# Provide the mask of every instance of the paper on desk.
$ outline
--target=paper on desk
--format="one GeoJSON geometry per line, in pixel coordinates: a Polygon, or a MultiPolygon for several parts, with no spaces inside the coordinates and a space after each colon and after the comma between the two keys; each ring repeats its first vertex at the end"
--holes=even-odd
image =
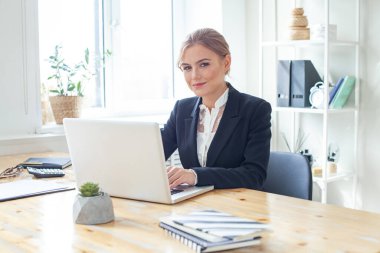
{"type": "Polygon", "coordinates": [[[21,180],[5,183],[0,184],[0,202],[10,200],[38,195],[56,192],[62,191],[71,190],[75,188],[74,186],[68,183],[59,183],[51,181],[24,179],[26,180],[21,180]]]}

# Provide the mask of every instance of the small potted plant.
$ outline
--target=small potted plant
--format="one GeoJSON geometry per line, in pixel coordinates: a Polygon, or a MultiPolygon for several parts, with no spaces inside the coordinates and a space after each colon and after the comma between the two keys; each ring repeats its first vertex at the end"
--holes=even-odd
{"type": "MultiPolygon", "coordinates": [[[[49,96],[50,102],[56,123],[61,125],[64,117],[72,118],[80,116],[83,102],[84,92],[84,84],[90,80],[96,75],[90,63],[90,55],[88,47],[84,51],[84,56],[82,60],[73,66],[67,63],[61,52],[62,46],[56,44],[54,54],[50,56],[48,60],[53,73],[48,78],[48,80],[55,80],[55,87],[49,90],[53,96],[49,96]]],[[[94,60],[99,63],[104,61],[106,57],[110,56],[111,52],[108,50],[104,53],[104,57],[94,60]]]]}
{"type": "Polygon", "coordinates": [[[76,197],[73,208],[73,216],[75,223],[89,225],[101,224],[110,222],[114,220],[114,213],[113,208],[112,201],[110,197],[107,193],[100,191],[98,184],[89,182],[82,184],[79,190],[79,193],[76,197]]]}

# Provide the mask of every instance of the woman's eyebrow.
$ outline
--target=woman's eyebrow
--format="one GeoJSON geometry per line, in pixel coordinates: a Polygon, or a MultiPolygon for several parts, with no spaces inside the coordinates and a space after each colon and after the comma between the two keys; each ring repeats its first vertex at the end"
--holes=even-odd
{"type": "Polygon", "coordinates": [[[199,63],[203,61],[209,61],[212,59],[204,58],[199,60],[195,63],[199,63]]]}
{"type": "MultiPolygon", "coordinates": [[[[203,61],[211,61],[211,59],[207,58],[203,58],[201,59],[197,61],[196,60],[196,64],[197,64],[203,61]]],[[[180,66],[186,66],[191,65],[191,64],[183,62],[183,64],[182,62],[180,66]]]]}

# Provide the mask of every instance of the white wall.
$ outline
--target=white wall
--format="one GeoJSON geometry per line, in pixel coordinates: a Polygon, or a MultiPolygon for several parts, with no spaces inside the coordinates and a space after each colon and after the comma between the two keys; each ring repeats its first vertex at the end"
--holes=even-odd
{"type": "Polygon", "coordinates": [[[246,15],[245,17],[246,1],[244,0],[222,0],[223,25],[223,29],[222,31],[226,39],[229,44],[232,58],[232,63],[228,81],[230,81],[234,87],[243,92],[247,92],[247,90],[250,85],[247,81],[247,70],[246,65],[248,56],[246,52],[246,15]]]}
{"type": "MultiPolygon", "coordinates": [[[[227,78],[232,84],[236,88],[243,91],[247,91],[246,66],[247,57],[246,48],[245,16],[246,0],[177,0],[173,2],[174,4],[174,12],[175,20],[181,20],[182,23],[174,22],[174,33],[179,40],[174,39],[174,59],[177,60],[181,44],[187,35],[197,29],[208,27],[215,29],[224,35],[229,44],[232,57],[232,62],[230,74],[227,78]]],[[[181,71],[174,71],[176,86],[176,96],[181,97],[192,96],[193,94],[188,88],[184,81],[181,71]]]]}
{"type": "Polygon", "coordinates": [[[380,162],[379,158],[380,150],[380,108],[379,104],[380,98],[380,36],[379,32],[380,22],[379,9],[380,11],[380,1],[376,0],[365,0],[362,6],[362,35],[363,63],[362,67],[363,73],[362,79],[361,100],[359,142],[359,157],[361,165],[359,169],[359,187],[358,191],[360,203],[363,209],[380,212],[380,204],[378,191],[380,193],[380,162]]]}
{"type": "Polygon", "coordinates": [[[39,104],[39,97],[38,50],[38,36],[35,36],[37,29],[36,17],[37,13],[37,1],[15,0],[0,0],[0,29],[1,33],[0,46],[0,113],[1,117],[0,130],[0,136],[16,134],[28,134],[33,133],[38,126],[40,116],[36,109],[39,104]]]}

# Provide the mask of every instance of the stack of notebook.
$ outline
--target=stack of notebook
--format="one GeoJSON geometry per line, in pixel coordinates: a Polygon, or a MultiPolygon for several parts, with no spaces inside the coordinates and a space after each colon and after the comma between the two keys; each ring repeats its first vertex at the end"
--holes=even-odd
{"type": "Polygon", "coordinates": [[[217,211],[211,210],[205,210],[191,213],[188,215],[174,216],[165,217],[160,219],[160,227],[164,229],[167,233],[181,242],[198,252],[212,252],[231,249],[256,245],[260,244],[260,240],[263,233],[267,230],[269,225],[257,221],[238,217],[217,211]]]}

